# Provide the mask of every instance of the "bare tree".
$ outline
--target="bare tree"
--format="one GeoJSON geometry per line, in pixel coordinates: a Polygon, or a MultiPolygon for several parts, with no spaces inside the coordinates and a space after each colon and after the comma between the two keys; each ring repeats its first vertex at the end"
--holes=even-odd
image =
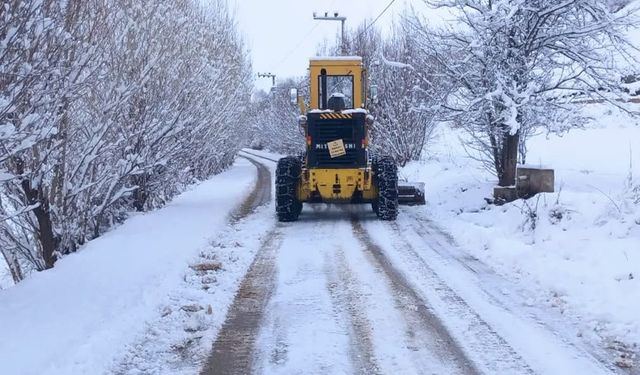
{"type": "Polygon", "coordinates": [[[412,29],[403,21],[394,27],[392,35],[382,41],[376,51],[376,58],[370,65],[371,84],[378,87],[377,100],[371,104],[371,110],[376,119],[372,128],[372,141],[373,149],[393,157],[399,165],[404,166],[407,162],[419,159],[433,134],[441,109],[439,105],[445,95],[446,85],[441,85],[438,76],[433,70],[429,61],[420,54],[412,29]]]}
{"type": "Polygon", "coordinates": [[[613,13],[608,2],[597,0],[537,0],[533,1],[449,0],[424,0],[433,7],[447,7],[456,18],[456,24],[440,30],[433,30],[418,16],[413,18],[415,29],[421,33],[421,50],[438,64],[438,68],[455,87],[444,106],[449,111],[450,119],[470,134],[472,141],[467,145],[498,177],[500,186],[514,186],[519,152],[521,162],[525,161],[526,139],[538,128],[557,130],[575,125],[579,120],[565,95],[577,92],[592,96],[602,96],[619,88],[619,76],[615,57],[629,58],[623,49],[630,46],[624,38],[624,30],[634,24],[636,9],[627,7],[613,13]]]}

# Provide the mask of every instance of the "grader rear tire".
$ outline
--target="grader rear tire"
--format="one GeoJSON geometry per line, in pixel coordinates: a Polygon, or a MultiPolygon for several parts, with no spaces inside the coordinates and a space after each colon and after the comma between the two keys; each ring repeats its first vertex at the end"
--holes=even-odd
{"type": "Polygon", "coordinates": [[[276,212],[279,222],[287,222],[296,221],[302,209],[302,204],[297,197],[297,187],[300,181],[302,165],[300,158],[290,156],[279,159],[276,170],[276,212]]]}
{"type": "Polygon", "coordinates": [[[374,173],[374,182],[378,189],[378,198],[371,204],[374,211],[381,220],[390,221],[396,220],[398,213],[398,184],[397,167],[394,160],[390,157],[386,156],[375,158],[373,165],[374,173]]]}

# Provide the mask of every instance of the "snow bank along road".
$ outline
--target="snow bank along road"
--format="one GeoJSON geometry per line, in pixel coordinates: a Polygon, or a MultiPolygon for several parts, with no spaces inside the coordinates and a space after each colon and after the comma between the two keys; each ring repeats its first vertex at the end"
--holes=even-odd
{"type": "MultiPolygon", "coordinates": [[[[251,192],[256,180],[256,167],[241,158],[231,169],[190,189],[159,210],[134,216],[117,228],[86,244],[82,250],[59,261],[54,269],[36,274],[12,288],[0,292],[0,375],[79,375],[114,374],[111,365],[126,353],[132,351],[128,344],[136,340],[147,324],[157,326],[155,319],[162,314],[166,320],[179,320],[182,304],[198,291],[193,285],[184,283],[185,273],[191,261],[198,257],[201,249],[207,250],[212,236],[218,241],[228,225],[227,215],[251,192]],[[167,296],[176,297],[177,303],[167,302],[167,296]]],[[[181,325],[178,330],[159,330],[147,340],[160,348],[159,334],[179,332],[185,333],[181,325]]],[[[149,370],[149,365],[136,363],[137,373],[158,373],[149,370]]],[[[220,294],[233,296],[233,292],[223,293],[223,284],[216,295],[217,300],[224,300],[220,294]]],[[[226,262],[225,266],[241,268],[243,257],[236,263],[226,262]]],[[[167,356],[163,355],[164,361],[153,368],[167,368],[167,356]]],[[[146,345],[145,352],[161,352],[146,345]]],[[[267,169],[267,181],[271,177],[267,169]]]]}
{"type": "MultiPolygon", "coordinates": [[[[573,339],[551,329],[541,321],[527,313],[517,295],[508,290],[509,285],[476,260],[466,257],[447,235],[415,208],[404,208],[397,222],[380,222],[366,206],[341,206],[307,205],[298,222],[292,223],[273,223],[242,282],[218,334],[202,374],[507,374],[603,374],[620,372],[599,360],[599,353],[589,352],[573,339]]],[[[247,151],[244,156],[273,170],[275,158],[247,151]]],[[[264,196],[272,185],[259,178],[264,196]]]]}

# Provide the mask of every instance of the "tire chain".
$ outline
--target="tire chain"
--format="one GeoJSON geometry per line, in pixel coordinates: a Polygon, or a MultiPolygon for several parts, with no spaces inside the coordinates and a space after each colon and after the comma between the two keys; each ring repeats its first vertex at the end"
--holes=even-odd
{"type": "Polygon", "coordinates": [[[379,192],[378,193],[379,196],[375,208],[376,213],[381,220],[396,220],[398,213],[398,184],[397,167],[395,162],[390,156],[383,156],[374,158],[374,172],[379,192]]]}
{"type": "Polygon", "coordinates": [[[296,194],[296,190],[301,174],[302,163],[299,157],[288,156],[280,159],[276,169],[276,212],[280,221],[295,221],[300,213],[303,204],[297,200],[296,194]]]}

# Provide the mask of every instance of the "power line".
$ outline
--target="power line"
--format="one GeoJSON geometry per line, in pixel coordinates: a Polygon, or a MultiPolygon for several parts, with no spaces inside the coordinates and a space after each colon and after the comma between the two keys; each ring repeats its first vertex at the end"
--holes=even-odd
{"type": "MultiPolygon", "coordinates": [[[[274,66],[273,65],[271,70],[273,71],[280,67],[280,65],[286,61],[306,40],[315,30],[319,25],[319,23],[315,23],[315,24],[301,39],[291,50],[287,52],[283,58],[276,64],[274,66]]],[[[335,4],[337,0],[333,0],[329,6],[327,7],[330,8],[335,4]]]]}
{"type": "Polygon", "coordinates": [[[274,65],[272,70],[279,68],[279,66],[283,63],[300,47],[319,25],[319,23],[316,23],[314,27],[312,27],[309,31],[290,51],[286,53],[284,57],[276,64],[274,65]]]}
{"type": "Polygon", "coordinates": [[[365,28],[358,36],[358,38],[367,32],[371,27],[375,25],[375,24],[386,12],[395,2],[397,0],[392,0],[374,20],[374,21],[365,28]]]}
{"type": "MultiPolygon", "coordinates": [[[[287,52],[283,58],[276,64],[272,67],[271,71],[274,71],[280,67],[306,40],[315,30],[319,25],[319,23],[316,23],[301,39],[291,50],[287,52]]],[[[391,0],[389,3],[375,19],[372,23],[367,26],[358,36],[359,37],[366,33],[389,9],[395,2],[397,0],[391,0]]],[[[327,7],[330,8],[335,4],[337,0],[333,0],[331,4],[327,7]]]]}

